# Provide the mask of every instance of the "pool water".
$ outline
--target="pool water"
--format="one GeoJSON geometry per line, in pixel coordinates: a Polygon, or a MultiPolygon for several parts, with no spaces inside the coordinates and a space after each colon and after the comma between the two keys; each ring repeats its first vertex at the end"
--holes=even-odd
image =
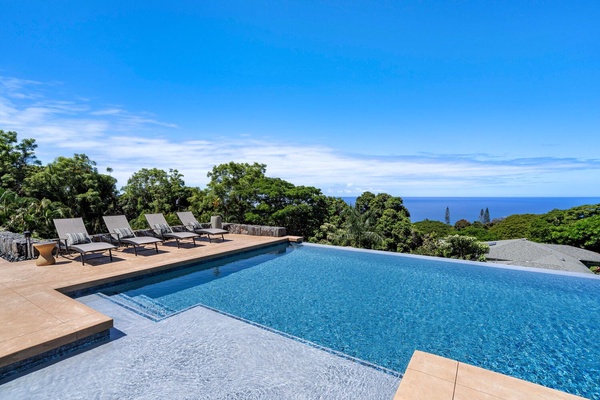
{"type": "Polygon", "coordinates": [[[198,304],[205,305],[399,372],[404,371],[414,350],[422,350],[589,398],[600,399],[600,279],[490,267],[483,264],[450,262],[371,251],[367,252],[313,245],[271,247],[267,253],[247,254],[228,260],[209,263],[105,290],[104,294],[144,306],[147,313],[159,319],[198,304]]]}

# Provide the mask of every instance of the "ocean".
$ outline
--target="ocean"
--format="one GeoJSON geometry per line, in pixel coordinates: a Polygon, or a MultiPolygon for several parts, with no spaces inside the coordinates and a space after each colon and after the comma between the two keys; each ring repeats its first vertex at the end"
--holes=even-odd
{"type": "MultiPolygon", "coordinates": [[[[567,209],[577,206],[600,203],[600,197],[470,197],[403,197],[404,204],[410,212],[412,223],[427,219],[445,222],[445,210],[448,206],[450,213],[450,219],[452,224],[459,220],[463,219],[473,222],[479,220],[480,210],[488,208],[491,220],[515,214],[543,214],[555,209],[567,209]]],[[[357,197],[342,197],[349,205],[354,205],[357,197]]]]}

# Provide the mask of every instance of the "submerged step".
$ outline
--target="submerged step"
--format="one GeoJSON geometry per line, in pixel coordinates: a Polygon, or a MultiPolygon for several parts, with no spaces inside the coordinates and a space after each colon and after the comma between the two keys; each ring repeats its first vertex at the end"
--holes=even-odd
{"type": "Polygon", "coordinates": [[[119,293],[111,296],[104,295],[102,296],[117,304],[133,311],[143,316],[153,320],[161,320],[175,313],[175,310],[145,295],[140,295],[133,297],[131,297],[123,293],[119,293]]]}

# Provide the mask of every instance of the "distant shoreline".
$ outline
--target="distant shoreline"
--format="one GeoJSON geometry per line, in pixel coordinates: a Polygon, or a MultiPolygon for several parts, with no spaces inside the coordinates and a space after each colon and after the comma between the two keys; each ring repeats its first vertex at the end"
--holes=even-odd
{"type": "MultiPolygon", "coordinates": [[[[600,197],[402,197],[404,204],[410,212],[412,222],[418,222],[426,219],[444,222],[446,206],[450,211],[450,219],[452,224],[461,219],[465,219],[471,222],[478,220],[481,209],[489,209],[491,219],[505,217],[516,214],[543,214],[555,209],[567,209],[578,206],[590,204],[600,204],[600,197]]],[[[349,204],[354,205],[357,197],[340,197],[349,204]]]]}

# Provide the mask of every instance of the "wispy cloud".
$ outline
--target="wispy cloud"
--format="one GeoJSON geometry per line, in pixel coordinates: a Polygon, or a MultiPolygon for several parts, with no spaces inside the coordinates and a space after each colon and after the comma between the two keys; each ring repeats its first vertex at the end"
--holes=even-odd
{"type": "Polygon", "coordinates": [[[120,105],[95,105],[91,100],[76,97],[59,99],[50,97],[45,89],[61,84],[0,77],[0,129],[18,131],[20,138],[34,137],[39,145],[37,154],[45,163],[61,155],[69,156],[75,153],[85,153],[98,163],[99,170],[110,166],[121,187],[131,175],[142,168],[177,169],[184,174],[186,184],[203,187],[207,182],[206,174],[215,165],[231,161],[266,163],[268,176],[276,176],[298,185],[309,185],[321,188],[326,194],[344,196],[358,195],[364,191],[386,192],[402,196],[507,196],[523,195],[587,196],[600,194],[588,192],[581,182],[587,182],[589,187],[600,187],[600,159],[554,158],[526,158],[512,159],[491,154],[436,154],[426,153],[395,156],[376,156],[365,154],[348,154],[334,148],[318,145],[298,145],[289,140],[259,140],[243,132],[227,137],[211,138],[209,134],[197,133],[203,140],[178,140],[179,129],[176,123],[164,122],[150,113],[135,113],[120,105]],[[564,192],[566,187],[580,192],[564,192]]]}

